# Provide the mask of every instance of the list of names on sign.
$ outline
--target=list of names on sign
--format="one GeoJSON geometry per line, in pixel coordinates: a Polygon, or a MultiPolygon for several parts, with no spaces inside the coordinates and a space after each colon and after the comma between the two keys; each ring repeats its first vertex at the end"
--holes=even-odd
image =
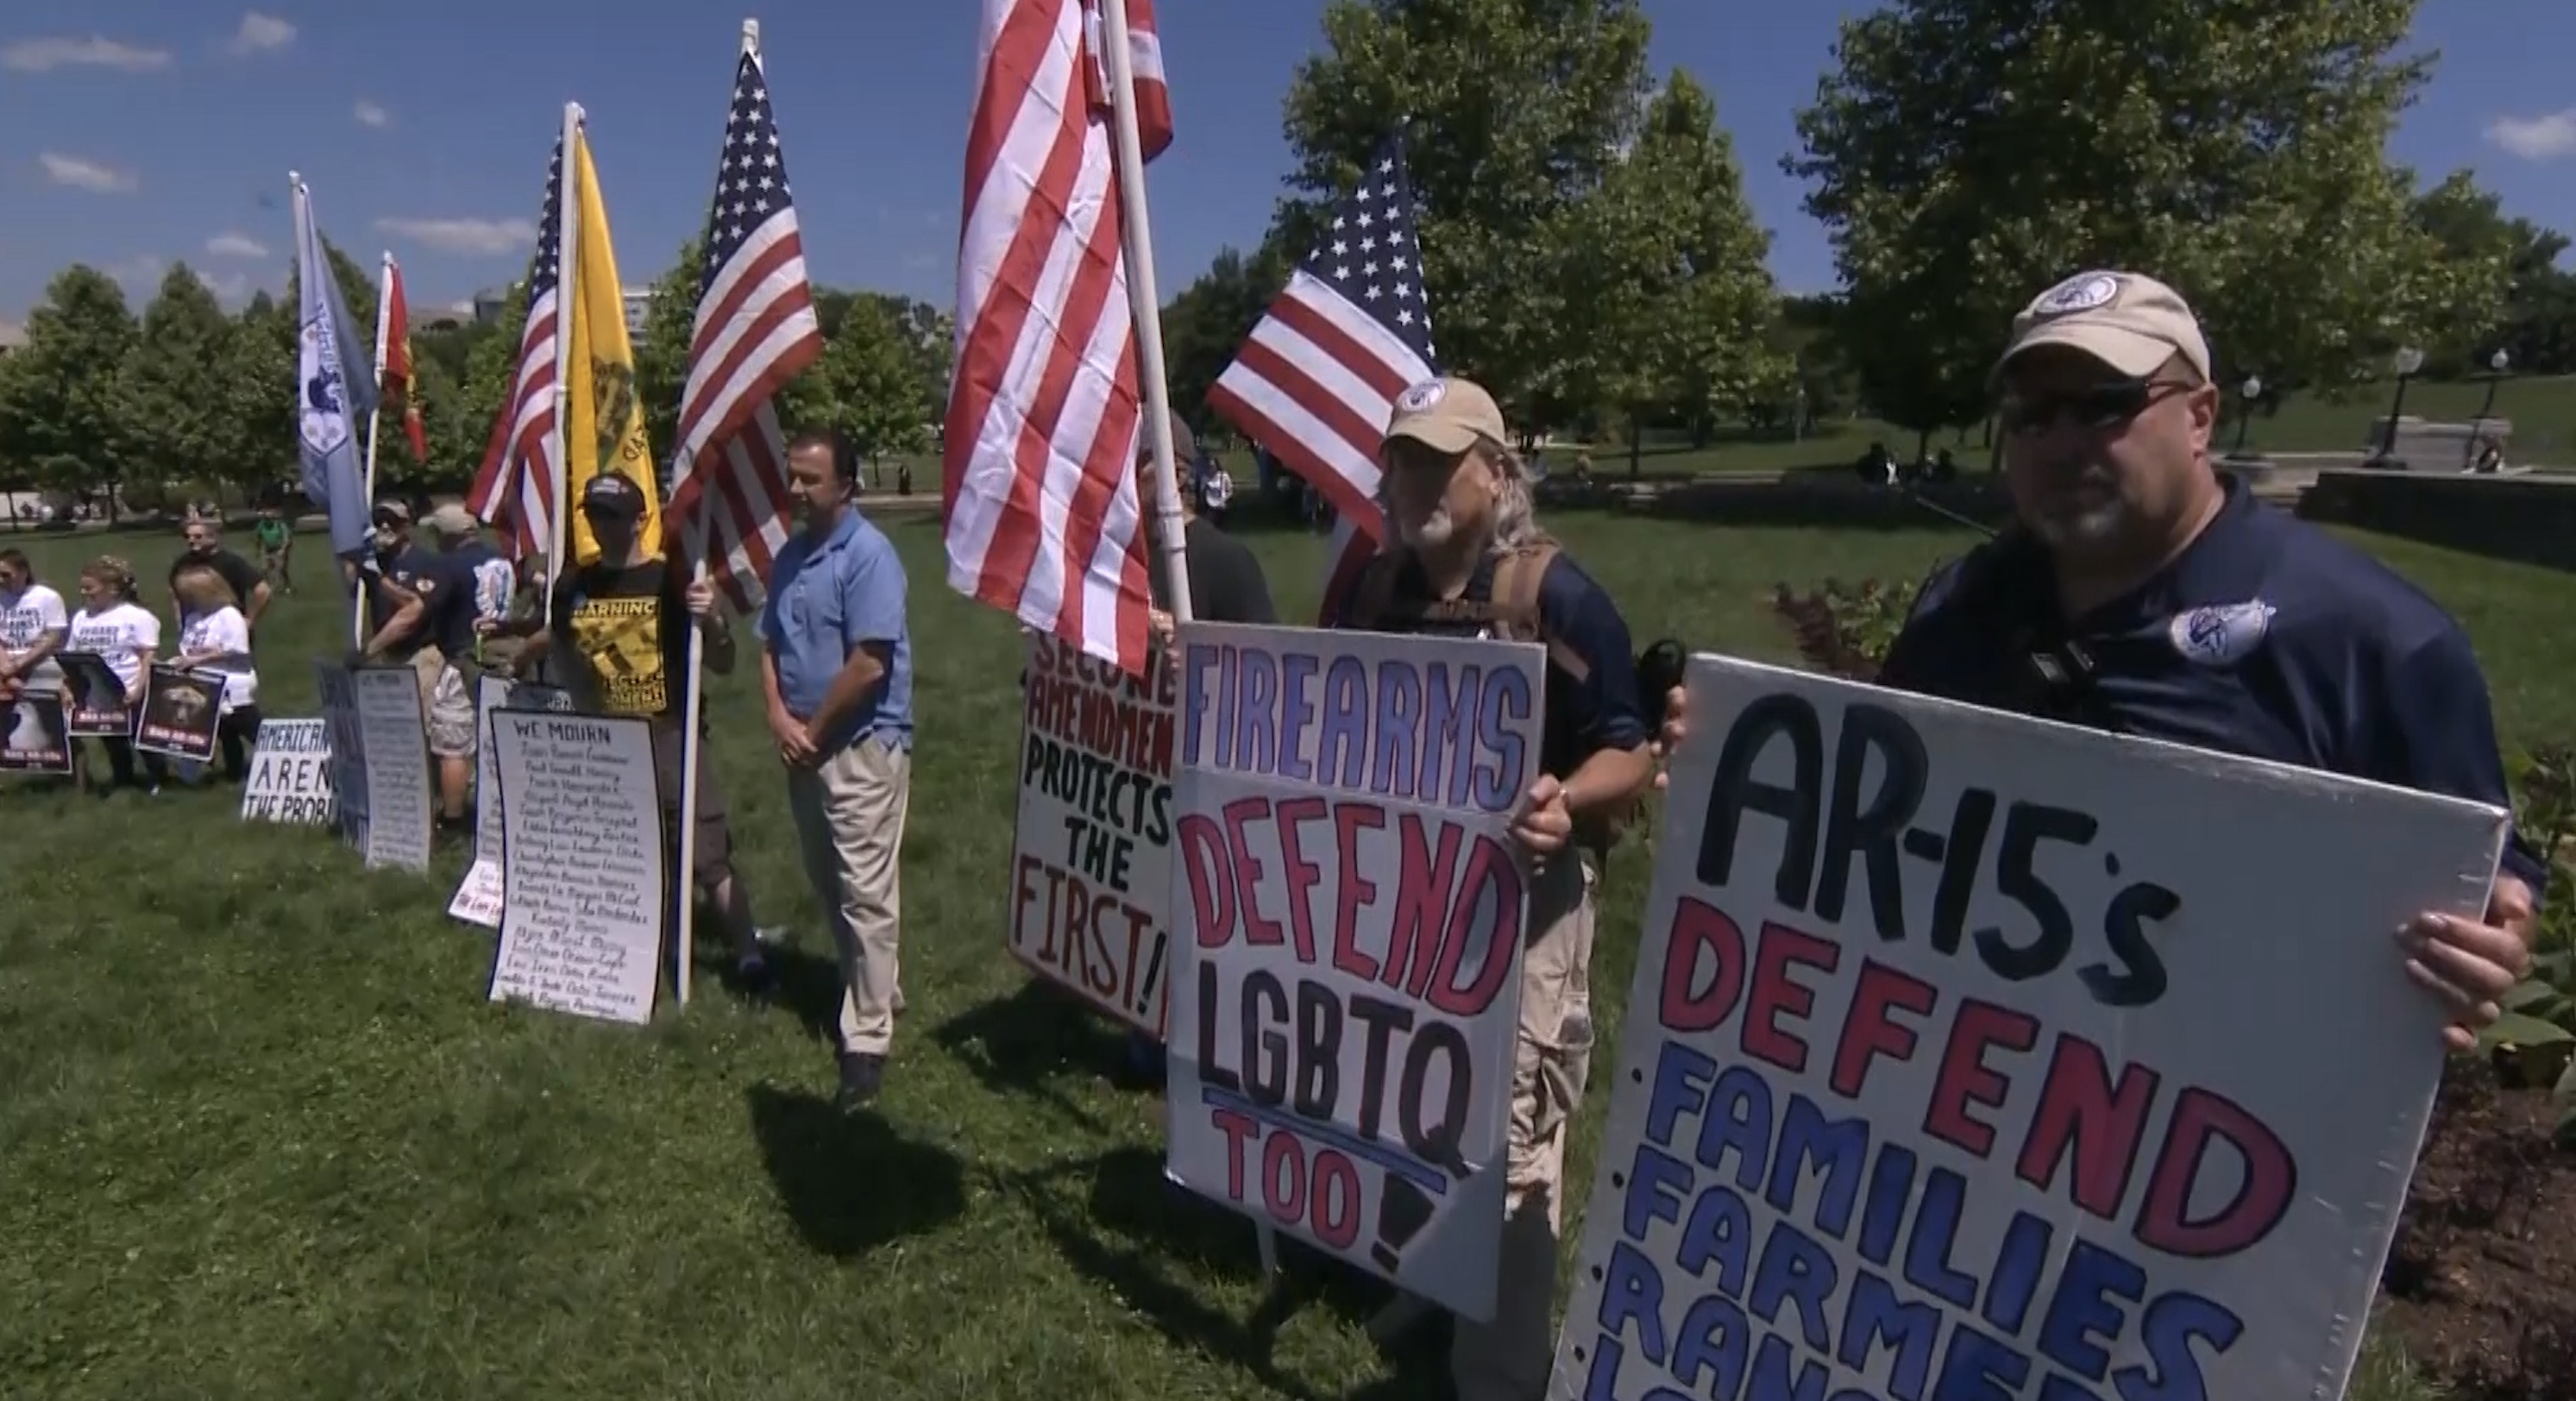
{"type": "Polygon", "coordinates": [[[490,994],[494,1001],[522,1001],[554,1011],[635,1024],[649,1021],[656,992],[665,882],[659,803],[649,723],[639,718],[514,712],[495,711],[492,724],[503,805],[503,916],[490,994]]]}
{"type": "Polygon", "coordinates": [[[352,671],[369,806],[365,865],[426,871],[429,863],[433,812],[420,696],[415,672],[410,667],[364,667],[352,671]]]}
{"type": "Polygon", "coordinates": [[[490,737],[496,715],[506,709],[564,712],[572,709],[572,698],[567,690],[485,674],[477,684],[477,726],[481,739],[477,755],[475,848],[473,860],[453,896],[448,910],[450,917],[496,929],[502,921],[503,886],[501,869],[504,846],[502,784],[497,771],[497,748],[490,737]]]}

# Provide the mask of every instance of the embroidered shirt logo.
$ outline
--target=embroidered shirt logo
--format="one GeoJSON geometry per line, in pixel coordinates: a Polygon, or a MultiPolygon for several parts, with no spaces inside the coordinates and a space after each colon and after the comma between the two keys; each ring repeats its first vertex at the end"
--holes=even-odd
{"type": "Polygon", "coordinates": [[[2276,610],[2267,603],[2251,601],[2236,604],[2201,606],[2176,615],[2168,625],[2168,637],[2179,654],[2191,661],[2211,667],[2228,666],[2252,654],[2264,642],[2276,610]]]}

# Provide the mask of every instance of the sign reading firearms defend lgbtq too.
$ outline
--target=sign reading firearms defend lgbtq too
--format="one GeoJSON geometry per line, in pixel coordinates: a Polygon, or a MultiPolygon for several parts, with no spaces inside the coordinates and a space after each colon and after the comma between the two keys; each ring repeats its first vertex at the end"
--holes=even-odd
{"type": "Polygon", "coordinates": [[[1158,1037],[1163,1034],[1171,969],[1170,932],[1174,680],[1169,660],[1157,652],[1150,681],[1131,677],[1041,633],[1029,635],[1024,682],[1024,726],[1012,878],[1010,949],[1022,964],[1132,1026],[1158,1037]]]}
{"type": "Polygon", "coordinates": [[[1531,645],[1216,625],[1182,626],[1174,911],[1182,932],[1172,1003],[1168,1174],[1206,1197],[1232,1205],[1469,1318],[1491,1318],[1505,1191],[1505,1158],[1528,885],[1508,823],[1539,770],[1543,650],[1531,645]]]}
{"type": "Polygon", "coordinates": [[[1690,664],[1691,740],[1676,761],[1598,1172],[1550,1394],[1561,1401],[1792,1397],[1826,1401],[2333,1397],[2343,1394],[2441,1071],[2438,1008],[2408,981],[2390,932],[2421,910],[2479,913],[2502,847],[2504,814],[2467,803],[1896,694],[1810,675],[1703,656],[1690,664]]]}

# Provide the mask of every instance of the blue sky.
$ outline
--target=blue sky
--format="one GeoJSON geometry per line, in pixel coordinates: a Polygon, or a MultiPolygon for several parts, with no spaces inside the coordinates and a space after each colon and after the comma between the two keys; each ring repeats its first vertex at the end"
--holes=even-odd
{"type": "MultiPolygon", "coordinates": [[[[21,320],[49,277],[73,259],[108,267],[142,296],[174,258],[202,269],[229,301],[282,283],[289,245],[285,172],[304,171],[328,235],[362,259],[388,247],[403,261],[416,306],[449,302],[518,274],[528,256],[549,146],[565,99],[586,105],[625,280],[649,281],[705,216],[740,17],[713,5],[627,0],[440,0],[309,8],[279,0],[253,12],[167,0],[16,0],[0,9],[0,320],[21,320]]],[[[762,14],[769,68],[814,273],[823,281],[950,300],[964,128],[971,91],[976,0],[905,4],[772,0],[762,14]]],[[[1288,164],[1278,116],[1293,64],[1319,44],[1321,0],[1164,0],[1161,10],[1180,138],[1152,175],[1160,289],[1171,296],[1223,245],[1257,242],[1288,164]]],[[[2405,122],[2396,154],[2431,175],[2468,164],[2518,213],[2576,231],[2576,6],[2561,0],[2427,0],[2418,39],[2443,55],[2434,86],[2405,122]]],[[[1739,150],[1757,217],[1776,234],[1772,269],[1788,290],[1822,290],[1833,283],[1829,253],[1777,161],[1794,146],[1793,111],[1810,98],[1841,17],[1869,7],[1829,0],[1790,6],[1650,0],[1656,68],[1687,67],[1713,90],[1739,150]]]]}

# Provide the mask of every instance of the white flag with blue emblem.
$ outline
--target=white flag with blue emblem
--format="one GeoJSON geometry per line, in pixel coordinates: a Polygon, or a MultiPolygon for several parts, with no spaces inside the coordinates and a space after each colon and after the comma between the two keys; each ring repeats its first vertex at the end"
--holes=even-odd
{"type": "Polygon", "coordinates": [[[364,351],[355,335],[315,221],[307,188],[299,178],[293,186],[300,291],[297,372],[298,422],[304,493],[328,514],[334,555],[348,556],[364,549],[369,531],[370,502],[366,501],[356,423],[372,410],[376,388],[364,351]],[[350,355],[357,348],[359,367],[352,373],[350,355]]]}

